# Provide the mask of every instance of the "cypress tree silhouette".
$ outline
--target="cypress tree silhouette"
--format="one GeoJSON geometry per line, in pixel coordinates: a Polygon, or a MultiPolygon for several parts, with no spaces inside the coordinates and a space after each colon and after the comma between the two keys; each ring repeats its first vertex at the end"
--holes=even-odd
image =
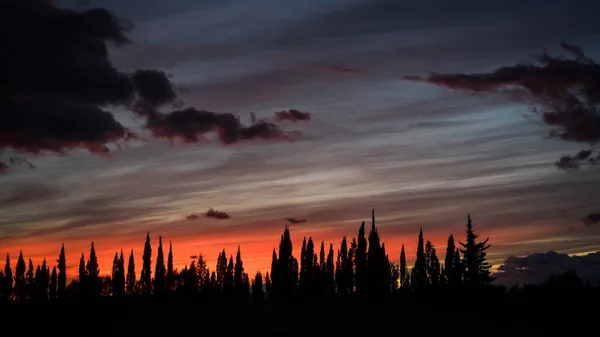
{"type": "Polygon", "coordinates": [[[19,256],[15,269],[14,284],[14,293],[15,299],[21,301],[26,299],[27,291],[26,287],[25,272],[26,267],[22,252],[21,250],[19,256]]]}
{"type": "Polygon", "coordinates": [[[429,270],[428,272],[431,285],[435,286],[439,286],[440,283],[441,269],[439,260],[437,256],[435,247],[432,247],[431,252],[429,270]]]}
{"type": "Polygon", "coordinates": [[[368,239],[367,269],[368,277],[367,277],[368,293],[369,297],[380,297],[389,290],[390,285],[389,274],[389,266],[386,260],[385,248],[381,244],[375,221],[375,211],[373,208],[372,213],[372,224],[368,239]]]}
{"type": "Polygon", "coordinates": [[[301,262],[301,272],[299,282],[299,290],[302,294],[308,298],[312,296],[316,296],[320,286],[321,285],[317,283],[319,279],[317,275],[320,274],[320,266],[315,263],[316,259],[314,248],[314,243],[311,236],[306,244],[303,259],[301,262]]]}
{"type": "Polygon", "coordinates": [[[335,294],[336,289],[335,280],[334,254],[333,246],[330,242],[329,250],[327,255],[326,264],[325,275],[325,279],[326,289],[327,293],[332,295],[335,294]]]}
{"type": "Polygon", "coordinates": [[[265,298],[268,298],[270,293],[271,293],[272,287],[271,279],[270,276],[269,272],[267,272],[265,278],[265,298]]]}
{"type": "Polygon", "coordinates": [[[4,273],[1,285],[0,286],[0,291],[3,301],[7,301],[11,299],[13,295],[13,275],[12,270],[10,264],[10,255],[7,253],[5,262],[4,273]]]}
{"type": "Polygon", "coordinates": [[[225,299],[230,300],[233,298],[234,290],[234,267],[233,258],[231,255],[226,269],[226,270],[223,282],[223,294],[225,299]]]}
{"type": "Polygon", "coordinates": [[[247,294],[248,290],[248,285],[244,283],[244,271],[243,262],[241,256],[240,247],[238,244],[234,269],[234,275],[233,280],[234,292],[237,300],[243,299],[246,294],[247,294]]]}
{"type": "Polygon", "coordinates": [[[298,281],[298,264],[292,252],[293,250],[292,243],[290,235],[289,226],[286,225],[280,241],[278,259],[276,254],[274,252],[273,257],[276,260],[272,264],[271,278],[272,284],[272,297],[277,300],[282,300],[291,299],[296,289],[298,281]]]}
{"type": "Polygon", "coordinates": [[[265,294],[263,288],[263,280],[262,275],[259,270],[257,272],[254,279],[252,283],[252,297],[253,301],[258,302],[263,302],[265,298],[265,294]]]}
{"type": "Polygon", "coordinates": [[[137,293],[136,280],[137,280],[136,275],[135,268],[134,253],[132,248],[128,262],[128,268],[126,280],[126,293],[129,295],[133,295],[137,293]]]}
{"type": "Polygon", "coordinates": [[[356,294],[362,295],[366,293],[368,285],[367,282],[367,241],[365,237],[365,222],[363,221],[359,230],[358,234],[357,247],[355,251],[355,264],[356,294]]]}
{"type": "Polygon", "coordinates": [[[36,271],[35,279],[35,283],[36,291],[35,298],[40,301],[47,300],[48,296],[48,288],[50,280],[50,274],[49,270],[47,266],[46,259],[44,259],[40,268],[39,264],[36,271]]]}
{"type": "Polygon", "coordinates": [[[227,269],[227,259],[225,250],[223,249],[219,256],[217,260],[216,271],[216,279],[215,290],[217,294],[221,295],[223,294],[224,286],[224,282],[225,276],[227,269]]]}
{"type": "MultiPolygon", "coordinates": [[[[301,250],[300,260],[299,283],[298,287],[298,291],[301,293],[306,293],[307,287],[307,269],[308,265],[306,259],[306,254],[307,244],[306,235],[303,239],[301,250]]],[[[312,260],[311,263],[312,265],[312,260]]]]}
{"type": "Polygon", "coordinates": [[[399,265],[394,263],[390,262],[388,257],[389,273],[390,287],[390,291],[394,292],[398,290],[399,286],[400,275],[399,270],[399,265]]]}
{"type": "Polygon", "coordinates": [[[348,258],[348,249],[346,236],[344,236],[341,241],[340,245],[340,249],[338,249],[337,255],[335,275],[335,282],[337,286],[337,290],[338,294],[343,295],[348,295],[351,291],[349,288],[348,281],[346,273],[347,273],[346,269],[348,258]]]}
{"type": "Polygon", "coordinates": [[[90,254],[87,263],[85,267],[86,273],[86,283],[85,287],[89,293],[89,295],[96,296],[100,296],[102,291],[102,282],[100,278],[99,271],[99,267],[96,253],[95,251],[94,242],[91,243],[90,254]]]}
{"type": "Polygon", "coordinates": [[[410,276],[407,265],[406,259],[405,248],[403,243],[401,247],[400,262],[399,268],[400,280],[400,285],[402,289],[408,289],[409,286],[410,288],[410,276]]]}
{"type": "Polygon", "coordinates": [[[464,266],[461,257],[460,251],[457,247],[454,254],[453,266],[454,270],[453,275],[454,273],[454,278],[453,285],[456,286],[462,286],[464,283],[464,266]]]}
{"type": "Polygon", "coordinates": [[[357,238],[353,238],[349,249],[348,254],[347,264],[345,270],[346,277],[346,281],[348,285],[349,293],[353,293],[355,290],[355,255],[358,245],[356,239],[357,238]]]}
{"type": "Polygon", "coordinates": [[[166,278],[166,270],[164,262],[164,258],[162,244],[162,236],[159,236],[159,242],[155,269],[154,286],[154,294],[159,296],[164,294],[165,290],[166,281],[165,276],[166,278]]]}
{"type": "Polygon", "coordinates": [[[142,259],[142,270],[140,276],[140,293],[143,295],[150,295],[152,292],[151,266],[151,260],[152,250],[150,240],[149,232],[148,231],[146,238],[142,259]]]}
{"type": "Polygon", "coordinates": [[[411,272],[411,285],[413,289],[417,290],[421,290],[429,285],[429,281],[427,275],[427,267],[424,247],[423,232],[421,227],[419,234],[418,245],[416,254],[416,258],[414,266],[411,272]]]}
{"type": "Polygon", "coordinates": [[[35,278],[35,271],[33,263],[31,257],[28,261],[28,267],[27,271],[25,275],[25,297],[28,298],[35,298],[36,293],[37,291],[35,283],[36,279],[35,278]]]}
{"type": "Polygon", "coordinates": [[[466,228],[466,243],[459,242],[463,248],[460,252],[463,254],[464,278],[465,285],[471,287],[476,287],[490,284],[494,279],[491,275],[490,269],[491,267],[486,260],[486,250],[491,246],[488,245],[489,237],[482,241],[478,241],[479,235],[474,232],[470,214],[468,214],[466,228]]]}
{"type": "Polygon", "coordinates": [[[195,296],[198,290],[198,276],[197,267],[194,260],[192,261],[184,276],[184,285],[185,293],[189,296],[195,296]]]}
{"type": "Polygon", "coordinates": [[[58,267],[57,292],[57,297],[60,298],[64,297],[66,290],[66,268],[67,270],[66,262],[66,258],[64,244],[63,242],[61,249],[58,260],[57,259],[58,267]]]}
{"type": "Polygon", "coordinates": [[[84,255],[82,252],[81,257],[79,263],[78,272],[79,283],[85,282],[86,274],[87,274],[85,266],[85,260],[84,255]]]}
{"type": "Polygon", "coordinates": [[[455,275],[454,275],[456,268],[454,262],[454,253],[456,249],[455,242],[453,236],[454,235],[450,235],[448,239],[445,258],[444,263],[443,278],[447,286],[455,286],[455,275]]]}
{"type": "MultiPolygon", "coordinates": [[[[173,272],[173,261],[172,244],[173,243],[169,242],[169,251],[167,260],[166,281],[166,290],[169,294],[170,293],[175,290],[175,278],[173,272]]],[[[199,259],[202,256],[200,255],[199,259]]]]}
{"type": "Polygon", "coordinates": [[[203,257],[203,254],[198,254],[198,261],[196,265],[197,270],[198,274],[199,289],[204,292],[207,293],[211,291],[210,271],[208,267],[206,262],[203,257]]]}
{"type": "Polygon", "coordinates": [[[249,277],[247,273],[243,273],[242,282],[242,288],[240,292],[241,294],[241,301],[245,302],[249,300],[250,299],[251,291],[250,282],[249,277]]]}
{"type": "Polygon", "coordinates": [[[112,284],[111,291],[114,296],[123,296],[125,292],[125,279],[124,268],[123,253],[121,249],[121,253],[120,258],[116,252],[113,261],[112,274],[112,280],[111,278],[112,284]]]}
{"type": "Polygon", "coordinates": [[[56,266],[54,266],[51,274],[49,288],[49,298],[50,300],[54,300],[57,298],[58,280],[57,270],[56,266]]]}

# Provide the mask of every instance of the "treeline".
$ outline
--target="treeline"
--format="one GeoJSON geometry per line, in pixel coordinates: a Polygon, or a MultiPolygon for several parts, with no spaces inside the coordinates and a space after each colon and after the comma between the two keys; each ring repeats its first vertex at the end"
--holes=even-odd
{"type": "Polygon", "coordinates": [[[468,289],[485,287],[493,281],[486,258],[486,250],[490,247],[487,239],[483,240],[474,232],[470,214],[467,218],[464,242],[456,242],[452,235],[448,238],[445,256],[441,263],[435,247],[429,240],[425,241],[421,230],[418,237],[415,265],[409,269],[403,244],[399,264],[390,261],[385,245],[381,240],[377,229],[373,210],[371,227],[367,236],[364,220],[356,236],[349,240],[343,236],[338,251],[334,252],[333,243],[326,247],[323,241],[317,249],[312,238],[304,238],[299,259],[294,256],[289,227],[285,227],[277,250],[273,248],[271,270],[263,274],[259,271],[251,278],[245,271],[239,245],[235,258],[224,251],[220,251],[214,271],[210,270],[202,254],[180,271],[173,268],[173,257],[171,243],[165,261],[162,238],[159,239],[154,268],[152,273],[152,247],[148,233],[143,251],[141,275],[136,275],[136,263],[132,249],[126,265],[123,251],[115,253],[111,276],[100,275],[98,262],[93,242],[87,260],[83,254],[79,260],[78,277],[67,285],[65,248],[63,244],[56,264],[51,271],[46,260],[35,268],[31,260],[26,264],[21,251],[13,271],[9,254],[7,255],[4,272],[0,272],[0,296],[5,301],[42,301],[68,298],[87,299],[101,296],[124,297],[143,296],[184,298],[199,297],[207,299],[242,302],[251,301],[259,302],[267,300],[284,301],[299,298],[306,300],[334,297],[354,296],[375,299],[397,292],[417,293],[434,289],[468,289]]]}

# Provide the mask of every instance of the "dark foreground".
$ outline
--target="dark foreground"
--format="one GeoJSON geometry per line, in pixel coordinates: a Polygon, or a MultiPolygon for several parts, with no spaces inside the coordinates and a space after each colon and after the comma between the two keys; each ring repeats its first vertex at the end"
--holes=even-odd
{"type": "Polygon", "coordinates": [[[208,303],[198,300],[165,300],[134,298],[121,299],[101,298],[92,302],[66,301],[41,303],[5,304],[1,306],[3,326],[19,329],[25,336],[34,333],[87,336],[175,336],[180,334],[199,336],[205,335],[228,336],[244,335],[251,336],[364,336],[377,335],[414,336],[452,335],[473,336],[500,336],[510,334],[554,334],[560,331],[569,335],[580,333],[595,327],[596,321],[593,308],[599,303],[599,292],[545,292],[523,295],[495,294],[448,296],[393,296],[380,303],[367,303],[356,300],[341,300],[306,303],[284,303],[240,304],[208,303]]]}

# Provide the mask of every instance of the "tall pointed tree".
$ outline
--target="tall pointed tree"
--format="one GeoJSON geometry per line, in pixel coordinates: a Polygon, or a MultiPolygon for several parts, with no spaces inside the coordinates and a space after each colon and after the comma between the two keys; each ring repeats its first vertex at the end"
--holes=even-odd
{"type": "Polygon", "coordinates": [[[264,284],[265,282],[265,297],[268,297],[271,291],[272,287],[271,279],[268,271],[266,274],[264,284]]]}
{"type": "Polygon", "coordinates": [[[335,294],[335,275],[334,258],[334,254],[333,245],[330,243],[326,261],[325,278],[326,290],[328,294],[335,294]]]}
{"type": "Polygon", "coordinates": [[[263,288],[263,280],[262,275],[258,270],[252,284],[252,295],[253,301],[258,302],[263,302],[265,298],[265,294],[263,288]]]}
{"type": "Polygon", "coordinates": [[[428,268],[428,272],[429,278],[431,285],[435,286],[439,286],[440,282],[441,270],[441,268],[439,260],[437,256],[435,247],[433,247],[431,251],[431,254],[428,268]]]}
{"type": "Polygon", "coordinates": [[[348,251],[347,240],[345,236],[344,236],[341,241],[337,256],[335,276],[335,282],[337,286],[337,290],[339,294],[344,295],[348,294],[350,291],[348,286],[347,273],[346,268],[348,257],[348,251]]]}
{"type": "Polygon", "coordinates": [[[164,263],[164,259],[162,243],[162,236],[159,236],[159,242],[157,256],[155,271],[154,284],[154,294],[160,295],[164,294],[166,282],[165,276],[166,278],[166,268],[164,263]]]}
{"type": "Polygon", "coordinates": [[[450,235],[447,242],[446,253],[444,261],[444,268],[443,277],[447,285],[450,286],[454,285],[455,278],[454,273],[455,269],[454,262],[454,255],[456,248],[454,239],[452,234],[450,235]]]}
{"type": "Polygon", "coordinates": [[[410,286],[410,276],[409,274],[407,265],[405,249],[404,245],[403,243],[401,247],[400,262],[399,268],[400,284],[401,288],[405,289],[406,288],[410,286]]]}
{"type": "Polygon", "coordinates": [[[35,281],[36,281],[35,276],[35,271],[32,259],[30,258],[29,258],[27,271],[25,275],[25,288],[26,298],[35,298],[37,290],[36,288],[35,281]]]}
{"type": "Polygon", "coordinates": [[[152,250],[150,240],[149,231],[146,237],[142,259],[142,270],[140,276],[140,291],[142,295],[150,295],[152,292],[151,262],[152,250]]]}
{"type": "Polygon", "coordinates": [[[367,273],[367,241],[365,235],[365,222],[363,221],[361,225],[358,233],[357,248],[355,254],[356,291],[358,294],[362,294],[366,293],[368,284],[367,283],[368,278],[367,273]]]}
{"type": "Polygon", "coordinates": [[[57,261],[58,265],[57,288],[57,298],[61,298],[65,295],[66,291],[66,268],[67,270],[66,262],[66,258],[64,244],[63,242],[61,249],[58,260],[57,261]]]}
{"type": "Polygon", "coordinates": [[[56,266],[54,266],[50,277],[49,292],[49,299],[51,300],[55,300],[57,296],[57,284],[58,279],[57,270],[56,266]]]}
{"type": "Polygon", "coordinates": [[[136,275],[135,268],[134,253],[132,248],[128,262],[127,274],[126,281],[126,293],[129,295],[133,295],[137,293],[136,281],[137,280],[136,275]]]}
{"type": "Polygon", "coordinates": [[[23,257],[22,251],[20,251],[19,257],[15,268],[14,285],[14,293],[15,299],[20,300],[26,300],[26,289],[25,272],[26,268],[25,261],[23,257]]]}
{"type": "Polygon", "coordinates": [[[238,245],[235,262],[234,269],[234,275],[233,280],[234,292],[237,300],[243,299],[246,292],[247,294],[248,289],[247,285],[244,285],[243,281],[244,275],[244,271],[243,262],[241,256],[240,246],[238,245]]]}
{"type": "Polygon", "coordinates": [[[355,270],[356,260],[355,256],[358,246],[356,238],[353,238],[350,247],[348,251],[348,256],[346,268],[345,268],[348,285],[349,293],[353,293],[355,290],[356,278],[356,274],[355,270]]]}
{"type": "Polygon", "coordinates": [[[411,272],[411,285],[413,289],[423,289],[429,285],[429,281],[427,275],[427,266],[426,262],[424,245],[423,232],[421,227],[419,234],[418,245],[416,255],[416,259],[415,264],[411,272]]]}
{"type": "Polygon", "coordinates": [[[223,293],[226,299],[230,300],[233,298],[234,290],[234,269],[233,256],[230,256],[230,257],[225,274],[224,278],[223,293]]]}
{"type": "Polygon", "coordinates": [[[48,288],[50,280],[50,274],[49,270],[47,266],[46,259],[44,259],[41,266],[38,266],[37,268],[35,280],[36,294],[35,296],[37,300],[47,300],[48,296],[48,288]]]}
{"type": "Polygon", "coordinates": [[[90,253],[85,269],[86,269],[87,283],[87,287],[89,287],[89,294],[95,296],[100,296],[102,291],[102,282],[99,275],[99,267],[97,257],[95,250],[94,242],[91,243],[90,253]]]}
{"type": "Polygon", "coordinates": [[[196,265],[198,277],[198,281],[200,290],[206,293],[211,289],[210,272],[207,263],[204,259],[203,254],[199,253],[197,263],[196,265]]]}
{"type": "Polygon", "coordinates": [[[167,292],[171,292],[174,290],[175,286],[175,281],[173,271],[173,261],[172,244],[173,243],[169,242],[169,251],[167,260],[166,281],[166,290],[167,292]]]}
{"type": "Polygon", "coordinates": [[[10,263],[10,256],[7,252],[5,263],[4,272],[4,277],[0,286],[0,292],[4,301],[9,300],[13,295],[13,275],[10,263]]]}
{"type": "MultiPolygon", "coordinates": [[[[275,262],[275,268],[272,268],[272,291],[275,298],[280,299],[288,299],[293,296],[297,286],[298,280],[298,264],[296,259],[293,255],[293,248],[289,228],[287,224],[281,237],[279,248],[279,255],[275,262]]],[[[273,258],[277,258],[277,254],[274,254],[273,258]]]]}
{"type": "Polygon", "coordinates": [[[464,280],[466,286],[475,287],[489,284],[495,279],[491,275],[490,270],[491,266],[487,261],[487,255],[486,250],[490,248],[489,242],[489,237],[482,241],[478,240],[479,235],[474,232],[470,214],[468,214],[466,228],[466,243],[459,242],[463,248],[460,252],[463,254],[464,280]]]}

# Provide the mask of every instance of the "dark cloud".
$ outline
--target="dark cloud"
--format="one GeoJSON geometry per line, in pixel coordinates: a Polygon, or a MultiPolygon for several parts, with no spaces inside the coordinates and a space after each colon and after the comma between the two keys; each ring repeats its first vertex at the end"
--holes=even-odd
{"type": "Polygon", "coordinates": [[[279,111],[275,112],[275,120],[280,122],[283,121],[290,121],[296,123],[294,122],[303,121],[307,121],[311,120],[311,114],[308,112],[303,112],[293,109],[285,111],[279,111]]]}
{"type": "MultiPolygon", "coordinates": [[[[3,42],[3,51],[0,55],[0,107],[0,150],[9,148],[22,153],[48,153],[63,154],[74,149],[84,149],[97,154],[109,153],[108,144],[140,138],[117,121],[112,113],[102,108],[108,106],[132,107],[136,101],[153,109],[176,100],[177,94],[174,86],[163,71],[147,69],[126,73],[115,68],[108,57],[108,43],[121,46],[130,42],[126,33],[133,28],[132,23],[118,18],[106,9],[71,10],[55,7],[50,1],[32,0],[5,0],[0,3],[0,38],[3,42]]],[[[229,144],[243,140],[259,139],[286,140],[286,133],[270,122],[264,121],[251,126],[244,126],[231,114],[216,114],[190,108],[166,114],[146,113],[147,125],[154,136],[170,138],[180,137],[187,141],[198,140],[198,134],[210,131],[218,132],[222,143],[229,144]]],[[[0,171],[6,171],[7,163],[1,162],[0,171]]]]}
{"type": "Polygon", "coordinates": [[[590,213],[581,219],[582,221],[586,226],[590,226],[599,222],[600,220],[600,213],[590,213]]]}
{"type": "Polygon", "coordinates": [[[329,66],[324,68],[324,70],[329,72],[336,73],[342,73],[351,74],[362,73],[366,72],[366,70],[358,68],[341,66],[329,66]]]}
{"type": "Polygon", "coordinates": [[[191,214],[186,217],[186,220],[190,220],[191,221],[200,219],[200,216],[196,214],[191,214]]]}
{"type": "Polygon", "coordinates": [[[584,256],[571,256],[551,251],[552,252],[534,254],[522,257],[509,256],[499,268],[496,283],[507,286],[530,284],[538,284],[547,281],[551,276],[571,271],[574,271],[583,281],[587,281],[594,285],[600,285],[600,252],[591,253],[584,256]]]}
{"type": "Polygon", "coordinates": [[[54,188],[48,186],[40,185],[23,185],[10,191],[10,193],[5,197],[0,199],[0,206],[15,206],[35,202],[48,200],[50,198],[55,198],[61,195],[60,191],[54,188]]]}
{"type": "Polygon", "coordinates": [[[287,218],[284,219],[292,224],[298,224],[306,222],[306,219],[287,218]]]}
{"type": "Polygon", "coordinates": [[[190,254],[189,259],[193,259],[194,260],[198,258],[198,256],[196,255],[191,255],[190,254]]]}
{"type": "Polygon", "coordinates": [[[251,125],[243,125],[238,116],[230,113],[219,113],[191,108],[173,111],[169,113],[161,113],[143,104],[138,106],[138,114],[145,116],[147,120],[147,127],[154,137],[172,140],[180,139],[187,143],[193,143],[206,140],[205,135],[211,133],[216,133],[221,144],[226,145],[247,141],[257,140],[292,141],[294,136],[298,135],[300,131],[285,131],[277,125],[267,120],[257,120],[251,125]]]}
{"type": "MultiPolygon", "coordinates": [[[[581,48],[563,42],[562,48],[571,54],[571,58],[551,56],[545,52],[539,56],[536,63],[512,65],[499,68],[489,73],[465,74],[439,74],[433,73],[426,77],[412,76],[404,76],[405,79],[425,82],[448,88],[474,93],[503,93],[514,100],[534,104],[534,113],[540,115],[543,122],[552,129],[548,135],[567,141],[579,143],[596,144],[600,139],[600,115],[597,108],[600,103],[600,65],[585,56],[581,48]]],[[[563,169],[574,169],[585,163],[596,163],[598,158],[592,158],[592,151],[584,150],[573,156],[564,156],[555,163],[557,167],[563,169]]]]}
{"type": "Polygon", "coordinates": [[[212,208],[208,208],[210,209],[206,212],[204,214],[205,217],[218,219],[222,220],[231,218],[230,217],[230,215],[228,213],[221,211],[216,210],[212,208]]]}

